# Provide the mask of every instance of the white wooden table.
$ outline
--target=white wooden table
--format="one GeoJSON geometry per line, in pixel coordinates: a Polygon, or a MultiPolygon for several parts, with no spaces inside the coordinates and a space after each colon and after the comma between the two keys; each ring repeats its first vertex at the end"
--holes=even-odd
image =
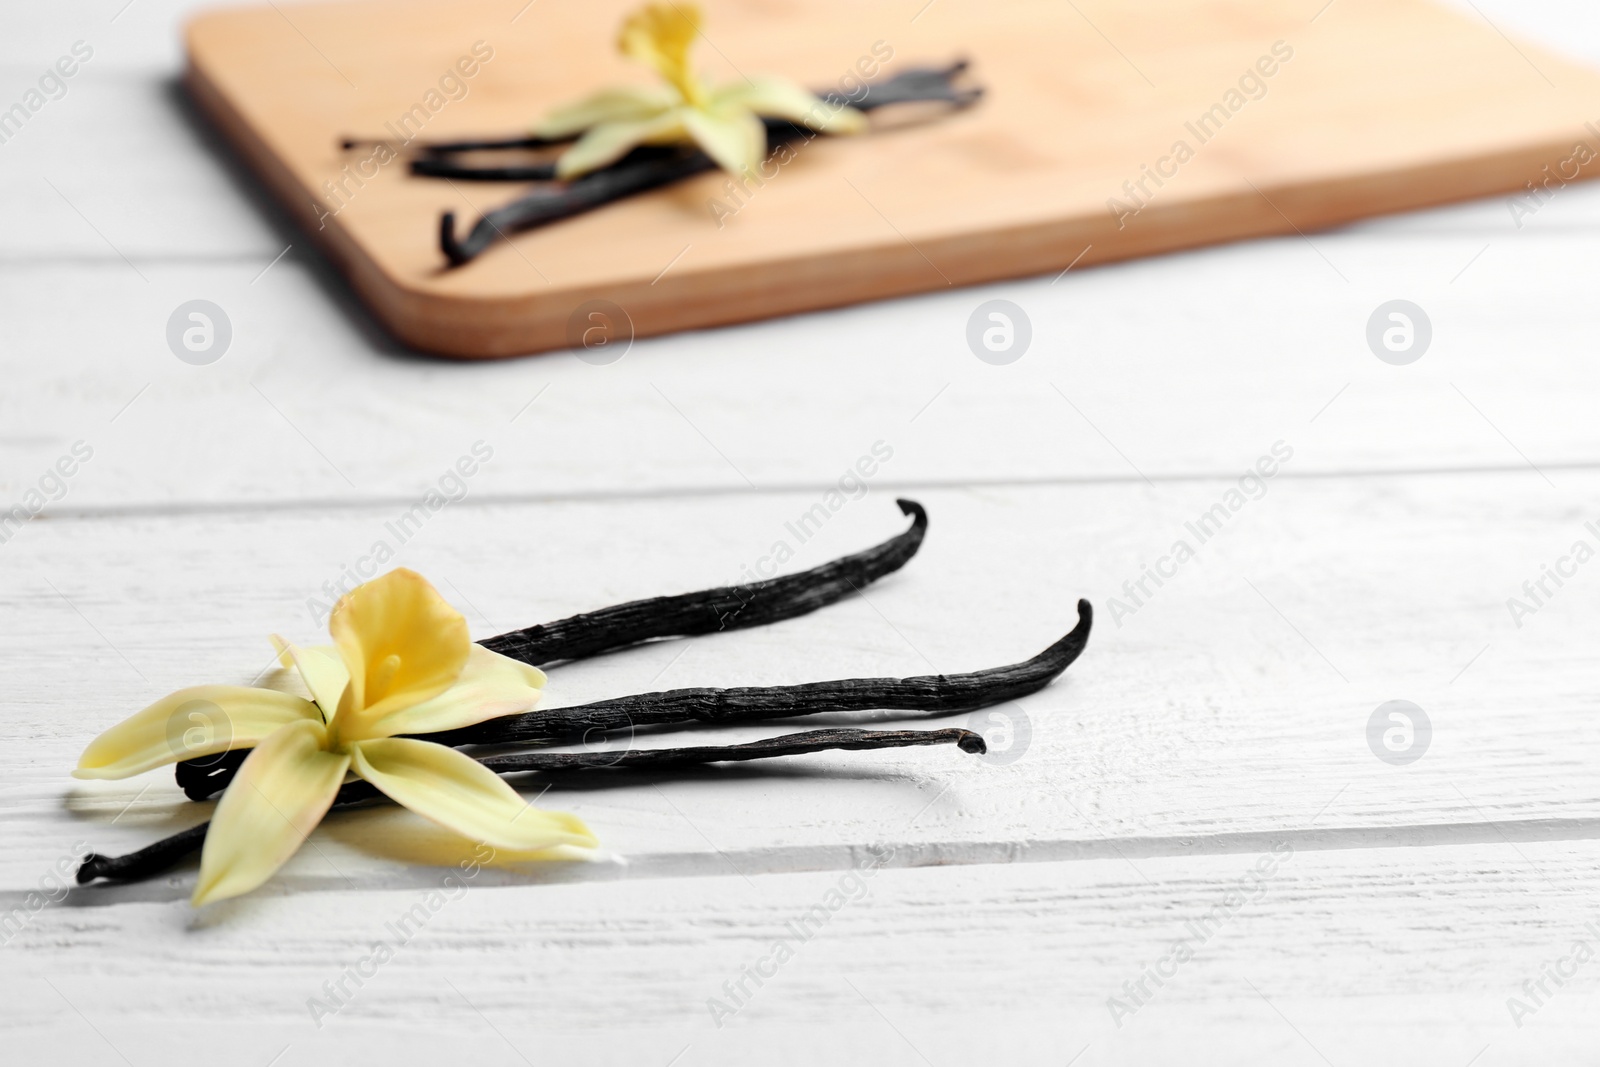
{"type": "MultiPolygon", "coordinates": [[[[423,1063],[1332,1064],[1593,1063],[1600,854],[1600,562],[1580,565],[1521,619],[1507,605],[1582,540],[1600,546],[1600,375],[1594,258],[1600,189],[1564,188],[1519,226],[1503,200],[1289,238],[644,343],[608,367],[563,354],[480,366],[413,358],[381,337],[187,112],[174,80],[183,0],[12,5],[0,45],[0,107],[9,106],[80,39],[94,55],[0,150],[0,506],[17,504],[78,441],[93,451],[36,518],[0,544],[0,1006],[6,1061],[200,1065],[423,1063]],[[61,896],[50,872],[81,843],[118,853],[200,820],[165,773],[122,783],[76,783],[67,774],[89,736],[162,693],[197,681],[248,681],[269,662],[268,631],[314,639],[321,628],[308,604],[478,441],[494,458],[397,553],[465,609],[478,637],[631,598],[732,581],[785,540],[798,570],[901,530],[895,495],[921,499],[933,520],[922,554],[865,596],[769,629],[652,646],[551,672],[554,703],[663,688],[973,669],[1029,656],[1067,630],[1080,594],[1101,611],[1088,652],[1060,683],[1008,710],[1032,734],[1018,759],[987,763],[948,749],[826,755],[607,788],[553,788],[540,803],[581,813],[608,849],[592,864],[487,871],[441,904],[375,968],[372,947],[442,882],[452,846],[395,810],[337,815],[265,891],[196,915],[185,902],[192,868],[144,885],[61,896]],[[1293,457],[1161,586],[1133,601],[1124,591],[1279,441],[1293,457]],[[966,347],[967,316],[993,297],[1018,303],[1034,327],[1024,359],[992,367],[966,347]],[[234,337],[220,362],[191,367],[167,348],[168,315],[196,297],[225,309],[234,337]],[[1372,310],[1400,297],[1426,309],[1434,340],[1413,365],[1380,362],[1364,339],[1372,310]],[[1368,719],[1391,699],[1419,705],[1434,730],[1422,758],[1397,766],[1369,748],[1368,719]],[[785,529],[879,441],[893,458],[804,544],[785,529]],[[821,904],[828,920],[803,943],[789,926],[821,904]]],[[[1496,25],[1600,62],[1600,19],[1586,4],[1477,0],[1496,25]]]]}

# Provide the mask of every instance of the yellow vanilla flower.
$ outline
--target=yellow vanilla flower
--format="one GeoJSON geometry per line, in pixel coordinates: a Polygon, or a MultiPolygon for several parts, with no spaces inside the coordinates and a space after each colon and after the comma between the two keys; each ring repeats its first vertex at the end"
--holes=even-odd
{"type": "Polygon", "coordinates": [[[300,648],[274,637],[284,667],[295,666],[313,698],[309,700],[276,690],[217,685],[189,688],[171,694],[99,736],[86,749],[74,774],[77,778],[123,778],[165,764],[237,748],[254,747],[216,807],[207,835],[192,903],[196,906],[247,892],[261,885],[293,855],[326,813],[348,776],[366,780],[391,799],[455,832],[497,848],[523,852],[561,845],[594,846],[597,839],[576,816],[533,809],[497,775],[454,748],[399,735],[452,729],[527,710],[538,702],[546,678],[542,671],[471,643],[464,619],[418,574],[401,568],[359,587],[338,601],[329,619],[334,645],[300,648]],[[221,728],[200,739],[173,736],[197,708],[220,712],[221,728]]]}
{"type": "Polygon", "coordinates": [[[555,111],[533,129],[534,135],[556,140],[583,134],[557,161],[556,176],[569,179],[615,162],[637,146],[694,142],[719,166],[737,175],[760,164],[768,146],[762,117],[785,119],[824,134],[858,133],[866,127],[865,115],[852,108],[829,104],[797,85],[776,77],[759,77],[720,87],[711,87],[692,68],[688,54],[701,28],[702,14],[697,4],[673,1],[645,5],[623,21],[617,47],[624,54],[653,68],[665,81],[664,86],[608,88],[555,111]]]}

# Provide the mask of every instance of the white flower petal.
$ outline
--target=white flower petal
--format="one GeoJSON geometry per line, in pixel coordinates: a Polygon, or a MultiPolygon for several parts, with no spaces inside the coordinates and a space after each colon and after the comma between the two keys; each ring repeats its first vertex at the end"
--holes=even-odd
{"type": "Polygon", "coordinates": [[[279,655],[280,662],[285,668],[294,667],[323,713],[324,721],[331,721],[338,708],[341,696],[349,681],[349,675],[339,651],[335,646],[297,646],[276,635],[272,635],[271,640],[279,655]]]}
{"type": "Polygon", "coordinates": [[[555,109],[533,127],[532,133],[536,136],[557,140],[576,135],[594,126],[609,123],[652,119],[682,101],[679,94],[666,86],[606,88],[573,103],[555,109]]]}
{"type": "Polygon", "coordinates": [[[748,111],[732,110],[715,114],[697,110],[683,109],[683,124],[690,136],[721,168],[735,175],[741,175],[756,168],[766,155],[767,143],[765,126],[757,116],[748,111]]]}
{"type": "Polygon", "coordinates": [[[847,106],[835,106],[796,84],[780,78],[759,76],[743,82],[733,83],[718,89],[712,98],[712,109],[743,108],[765,117],[786,119],[817,131],[832,134],[858,133],[866,129],[867,123],[864,113],[847,106]]]}
{"type": "Polygon", "coordinates": [[[322,721],[315,704],[301,697],[273,690],[235,686],[210,685],[186,688],[169,694],[98,736],[87,746],[73,775],[81,779],[119,779],[163,765],[254,745],[285,725],[300,721],[322,721]]]}
{"type": "Polygon", "coordinates": [[[191,902],[196,906],[247,892],[264,883],[295,853],[326,813],[335,798],[351,761],[349,756],[325,751],[326,730],[320,723],[305,721],[284,727],[262,741],[248,757],[220,801],[207,832],[199,875],[191,902]]]}
{"type": "Polygon", "coordinates": [[[417,739],[391,738],[364,741],[352,746],[352,771],[403,806],[465,837],[494,847],[522,851],[565,845],[593,847],[598,843],[591,831],[575,816],[536,809],[489,769],[456,750],[417,739]]]}
{"type": "Polygon", "coordinates": [[[556,176],[564,181],[608,165],[621,158],[638,145],[646,143],[665,143],[685,137],[681,115],[686,109],[674,109],[652,119],[606,123],[592,127],[557,159],[556,176]]]}

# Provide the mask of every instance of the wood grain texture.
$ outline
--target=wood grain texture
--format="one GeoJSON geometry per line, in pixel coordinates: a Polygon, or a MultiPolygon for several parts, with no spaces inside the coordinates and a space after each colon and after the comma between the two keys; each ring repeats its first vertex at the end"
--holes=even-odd
{"type": "MultiPolygon", "coordinates": [[[[96,53],[69,81],[66,95],[35,114],[20,134],[5,143],[0,185],[8,202],[20,205],[0,235],[0,264],[68,258],[75,262],[98,258],[120,262],[117,252],[73,211],[73,204],[123,253],[140,266],[180,256],[214,258],[235,254],[263,266],[295,236],[291,226],[278,243],[262,216],[269,199],[233,178],[245,174],[240,163],[199,117],[175,80],[182,68],[180,29],[190,13],[188,0],[141,0],[117,20],[87,4],[55,4],[39,13],[20,11],[0,49],[0,90],[18,98],[73,40],[83,39],[96,53]],[[43,183],[45,176],[69,197],[70,205],[43,183]]],[[[1497,27],[1518,41],[1530,35],[1559,53],[1600,63],[1592,10],[1570,2],[1515,3],[1454,0],[1446,5],[1497,27]]],[[[1356,223],[1361,232],[1517,231],[1507,200],[1495,198],[1356,223]]],[[[1600,191],[1582,183],[1567,186],[1523,225],[1547,234],[1590,224],[1600,212],[1600,191]]]]}
{"type": "MultiPolygon", "coordinates": [[[[236,258],[261,270],[287,243],[297,244],[288,261],[304,260],[311,249],[200,115],[176,81],[156,69],[117,67],[119,53],[108,44],[70,80],[67,96],[35,114],[21,133],[4,144],[6,166],[0,169],[0,192],[24,209],[12,214],[0,236],[0,268],[16,270],[54,261],[123,263],[119,253],[142,269],[184,259],[206,263],[236,258]]],[[[1422,211],[1363,220],[1344,228],[1365,234],[1483,233],[1485,241],[1526,232],[1574,236],[1600,218],[1600,189],[1580,181],[1564,187],[1532,214],[1512,213],[1512,197],[1478,200],[1422,211]]],[[[19,96],[39,76],[39,69],[19,64],[0,68],[0,86],[19,96]]],[[[1064,286],[1093,275],[1081,262],[1064,286]]],[[[47,48],[39,53],[44,61],[55,57],[47,48]]],[[[128,17],[144,11],[145,0],[128,17]]]]}
{"type": "Polygon", "coordinates": [[[571,315],[588,299],[612,300],[641,335],[733,322],[1254,236],[1314,230],[1360,217],[1521,189],[1589,136],[1582,123],[1600,116],[1600,76],[1427,2],[1348,0],[1322,20],[1317,2],[1223,3],[1168,0],[1155,12],[1091,2],[1083,11],[1045,2],[940,6],[911,23],[893,6],[828,3],[776,17],[768,8],[728,4],[714,12],[715,52],[733,69],[776,69],[808,83],[832,84],[884,41],[899,63],[971,53],[990,94],[981,106],[957,116],[842,144],[817,142],[721,226],[706,206],[722,194],[723,176],[708,176],[522,237],[462,269],[441,271],[435,221],[446,207],[464,218],[507,193],[409,178],[400,163],[350,175],[337,145],[341,135],[381,135],[464,56],[475,78],[455,105],[439,94],[418,114],[427,138],[523,128],[542,110],[580,91],[630,75],[604,48],[624,3],[534,9],[520,18],[512,0],[481,0],[471,5],[307,5],[291,19],[272,7],[212,14],[190,24],[188,84],[197,101],[396,337],[423,351],[478,358],[567,346],[571,315]],[[1129,218],[1107,209],[1112,196],[1138,212],[1129,218]]]}
{"type": "MultiPolygon", "coordinates": [[[[288,259],[304,261],[309,246],[292,226],[274,227],[279,216],[267,195],[249,178],[239,160],[195,111],[181,87],[156,71],[113,69],[116,54],[109,46],[71,80],[67,96],[34,116],[21,134],[4,144],[6,166],[0,169],[0,189],[9,201],[23,206],[0,234],[0,267],[16,271],[41,262],[103,260],[121,265],[119,251],[142,269],[184,258],[208,263],[233,258],[263,268],[288,242],[300,249],[288,259]]],[[[1550,237],[1593,225],[1600,216],[1600,188],[1581,182],[1564,187],[1533,215],[1513,214],[1508,196],[1356,222],[1348,228],[1364,233],[1483,233],[1485,240],[1531,231],[1550,237]]],[[[12,85],[18,95],[39,75],[31,66],[0,67],[0,86],[12,85]]],[[[1066,285],[1092,275],[1081,263],[1066,285]]]]}

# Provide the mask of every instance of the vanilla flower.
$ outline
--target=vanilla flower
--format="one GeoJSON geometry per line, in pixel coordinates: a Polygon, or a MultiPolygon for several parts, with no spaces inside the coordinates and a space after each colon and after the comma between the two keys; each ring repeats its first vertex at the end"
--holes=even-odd
{"type": "Polygon", "coordinates": [[[793,83],[777,77],[757,77],[721,87],[711,87],[691,68],[689,52],[703,22],[700,8],[689,2],[648,3],[624,20],[617,46],[624,55],[650,66],[664,79],[664,86],[607,88],[571,105],[559,108],[534,128],[534,135],[554,140],[582,135],[556,162],[557,177],[572,178],[615,162],[637,146],[694,142],[720,167],[736,175],[755,168],[767,153],[767,139],[762,117],[785,119],[821,133],[856,133],[866,128],[865,116],[853,108],[832,105],[793,83]]]}
{"type": "Polygon", "coordinates": [[[329,619],[334,645],[300,648],[274,637],[284,667],[294,665],[312,695],[310,700],[276,690],[220,685],[194,687],[173,693],[99,736],[86,749],[74,774],[80,778],[122,778],[183,759],[254,746],[220,801],[208,830],[192,903],[196,906],[248,892],[265,882],[293,855],[326,813],[348,777],[363,779],[397,802],[453,831],[496,848],[526,852],[560,845],[595,846],[594,834],[576,817],[532,808],[498,776],[458,750],[405,735],[453,729],[530,709],[538,702],[546,678],[541,671],[470,642],[465,621],[421,575],[401,568],[359,587],[338,601],[329,619]],[[174,730],[196,706],[220,708],[225,728],[197,740],[173,738],[174,730]]]}

